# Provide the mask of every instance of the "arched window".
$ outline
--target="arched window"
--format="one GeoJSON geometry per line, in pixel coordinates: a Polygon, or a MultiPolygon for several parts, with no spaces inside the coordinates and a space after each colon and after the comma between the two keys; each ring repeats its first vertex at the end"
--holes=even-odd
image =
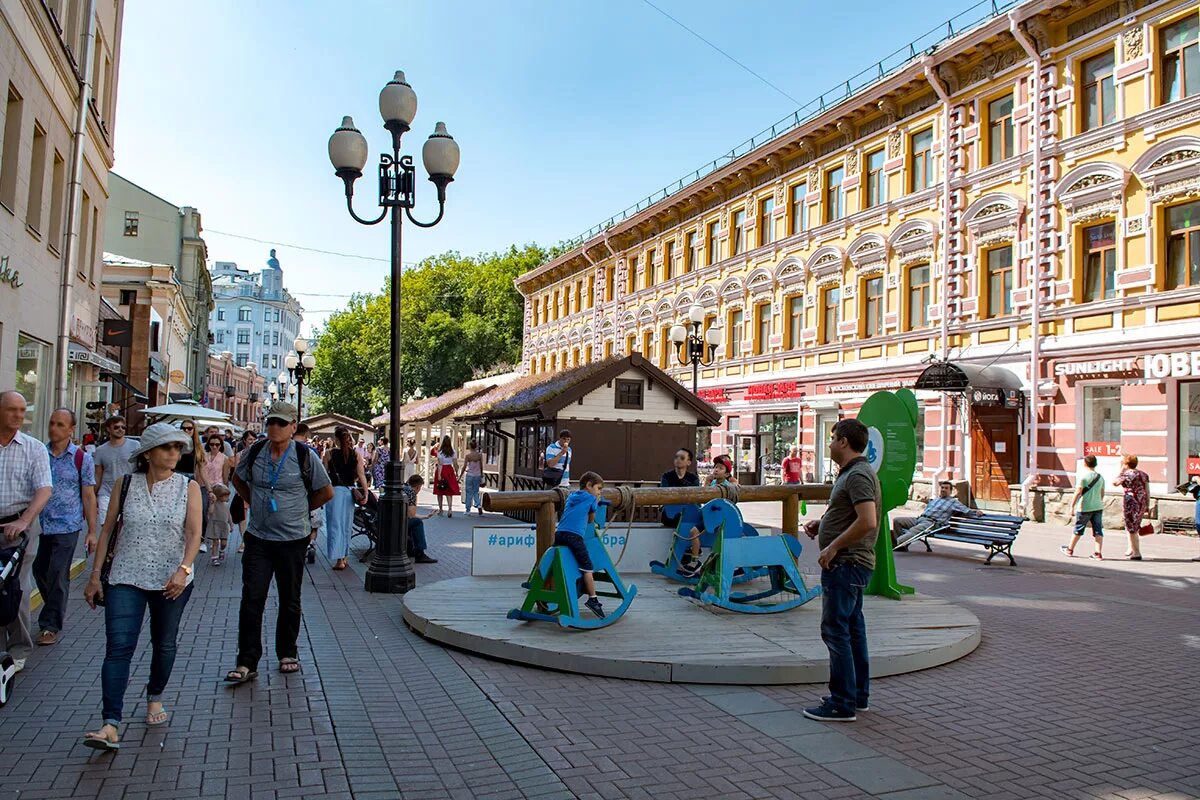
{"type": "Polygon", "coordinates": [[[251,318],[252,310],[250,306],[241,306],[238,310],[238,322],[250,322],[251,318]]]}

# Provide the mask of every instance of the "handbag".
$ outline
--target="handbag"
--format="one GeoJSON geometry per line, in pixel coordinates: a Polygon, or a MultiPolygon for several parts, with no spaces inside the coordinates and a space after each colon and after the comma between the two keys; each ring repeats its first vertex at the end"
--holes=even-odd
{"type": "Polygon", "coordinates": [[[1148,521],[1143,521],[1138,530],[1140,536],[1154,535],[1155,530],[1152,523],[1148,521]]]}
{"type": "Polygon", "coordinates": [[[542,480],[549,486],[556,486],[560,484],[564,473],[563,469],[555,467],[545,467],[542,471],[542,480]]]}
{"type": "Polygon", "coordinates": [[[104,561],[100,571],[100,581],[102,589],[101,596],[96,600],[96,604],[100,606],[105,605],[109,589],[109,576],[114,558],[119,534],[123,527],[123,512],[130,484],[130,475],[123,476],[118,507],[118,515],[109,537],[104,561]]]}

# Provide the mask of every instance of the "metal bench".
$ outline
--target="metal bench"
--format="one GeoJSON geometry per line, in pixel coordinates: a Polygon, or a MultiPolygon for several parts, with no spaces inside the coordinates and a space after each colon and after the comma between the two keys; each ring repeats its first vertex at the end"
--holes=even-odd
{"type": "Polygon", "coordinates": [[[926,547],[927,551],[932,552],[928,539],[937,538],[984,546],[989,551],[985,563],[990,563],[996,555],[1003,555],[1007,557],[1011,565],[1015,566],[1015,560],[1012,555],[1011,548],[1025,519],[1021,517],[993,514],[978,516],[955,513],[948,522],[901,538],[896,542],[896,549],[920,540],[926,547]]]}

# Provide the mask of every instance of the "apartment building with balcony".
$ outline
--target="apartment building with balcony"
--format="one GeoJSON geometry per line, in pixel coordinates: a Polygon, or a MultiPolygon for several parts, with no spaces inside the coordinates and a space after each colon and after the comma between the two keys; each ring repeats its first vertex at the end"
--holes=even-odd
{"type": "Polygon", "coordinates": [[[809,481],[829,479],[828,430],[879,388],[918,387],[921,474],[968,480],[981,503],[1005,507],[1023,485],[1056,498],[1073,485],[1083,455],[1096,453],[1112,478],[1121,453],[1136,453],[1159,493],[1200,468],[1200,11],[1195,2],[1036,0],[990,6],[982,19],[958,19],[943,40],[915,42],[735,151],[590,230],[572,249],[517,279],[525,304],[524,368],[532,374],[636,350],[688,383],[692,368],[680,365],[668,334],[695,303],[705,307],[705,326],[723,330],[714,364],[701,370],[701,394],[725,415],[712,438],[713,452],[734,452],[746,479],[767,478],[790,445],[799,445],[809,481]]]}

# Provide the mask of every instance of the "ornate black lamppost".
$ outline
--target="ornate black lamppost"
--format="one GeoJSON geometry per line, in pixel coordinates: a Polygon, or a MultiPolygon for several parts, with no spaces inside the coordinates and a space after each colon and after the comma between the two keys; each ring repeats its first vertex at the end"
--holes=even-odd
{"type": "Polygon", "coordinates": [[[693,373],[693,393],[698,394],[699,366],[712,366],[715,362],[715,352],[722,339],[722,331],[715,325],[706,332],[702,331],[705,315],[705,309],[697,304],[691,306],[688,311],[689,325],[677,324],[670,329],[670,338],[676,348],[676,354],[680,364],[684,366],[691,365],[693,373]]]}
{"type": "Polygon", "coordinates": [[[313,355],[307,352],[308,342],[302,337],[297,337],[294,342],[294,351],[287,354],[284,359],[286,373],[280,372],[281,383],[286,385],[294,382],[296,387],[297,413],[299,419],[303,419],[302,406],[302,400],[303,386],[308,380],[315,366],[315,359],[313,355]]]}
{"type": "MultiPolygon", "coordinates": [[[[400,156],[401,136],[409,130],[417,109],[417,97],[401,72],[397,71],[393,80],[384,87],[379,96],[379,110],[392,139],[392,152],[380,155],[378,200],[382,211],[376,219],[363,219],[355,213],[352,204],[354,182],[361,177],[368,158],[368,143],[348,115],[329,140],[328,151],[335,173],[344,183],[348,211],[354,220],[365,225],[377,225],[390,215],[391,229],[391,336],[390,414],[393,430],[397,430],[402,402],[400,321],[401,315],[401,261],[402,224],[404,216],[419,227],[432,227],[442,219],[447,185],[452,181],[460,160],[460,150],[442,122],[436,123],[434,132],[424,144],[422,154],[425,169],[437,189],[439,209],[436,219],[426,224],[417,220],[410,213],[415,204],[415,170],[411,156],[400,156]]],[[[393,447],[387,468],[384,492],[380,502],[380,538],[364,582],[366,591],[404,593],[415,586],[415,573],[407,553],[407,516],[402,493],[402,466],[398,448],[393,447]]]]}

